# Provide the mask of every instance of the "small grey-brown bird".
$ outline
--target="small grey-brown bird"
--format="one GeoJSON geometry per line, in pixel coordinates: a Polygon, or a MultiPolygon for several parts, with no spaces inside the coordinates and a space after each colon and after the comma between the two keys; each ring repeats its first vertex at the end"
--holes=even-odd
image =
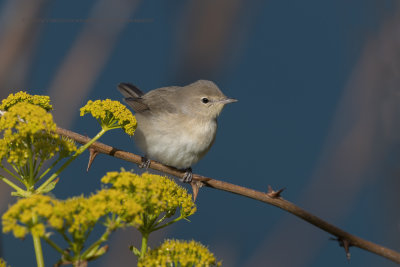
{"type": "Polygon", "coordinates": [[[149,167],[149,158],[173,167],[184,170],[185,174],[181,181],[190,183],[192,179],[192,171],[191,166],[200,160],[209,150],[215,139],[217,127],[217,118],[225,105],[238,100],[226,97],[220,90],[215,83],[205,80],[200,80],[183,87],[173,86],[160,88],[144,93],[134,85],[127,83],[118,84],[118,90],[124,95],[126,103],[134,110],[137,121],[137,128],[134,136],[134,140],[140,150],[145,153],[144,161],[140,167],[149,167]]]}

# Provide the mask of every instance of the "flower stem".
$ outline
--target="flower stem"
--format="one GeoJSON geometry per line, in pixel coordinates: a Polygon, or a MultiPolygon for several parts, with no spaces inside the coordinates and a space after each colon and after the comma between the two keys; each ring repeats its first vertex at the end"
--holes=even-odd
{"type": "MultiPolygon", "coordinates": [[[[9,174],[13,177],[19,181],[23,184],[24,184],[23,180],[19,177],[17,176],[9,170],[2,165],[0,165],[0,168],[7,172],[9,174]]],[[[16,170],[16,169],[12,164],[11,166],[16,170]]]]}
{"type": "Polygon", "coordinates": [[[140,258],[143,258],[145,255],[147,251],[148,238],[149,234],[150,233],[142,233],[142,238],[141,249],[140,258]]]}
{"type": "Polygon", "coordinates": [[[40,237],[36,235],[32,235],[33,239],[34,247],[36,256],[37,266],[40,267],[44,267],[44,262],[43,257],[41,244],[40,237]]]}
{"type": "Polygon", "coordinates": [[[180,217],[175,218],[175,219],[168,222],[160,226],[155,227],[150,230],[155,231],[161,229],[174,223],[178,221],[179,221],[185,217],[180,216],[180,217]]]}
{"type": "MultiPolygon", "coordinates": [[[[33,234],[32,232],[32,236],[34,245],[35,255],[36,255],[37,267],[45,267],[44,262],[42,250],[40,238],[37,234],[33,234]]],[[[35,213],[32,218],[34,223],[37,221],[37,216],[35,213]]]]}
{"type": "Polygon", "coordinates": [[[34,176],[34,170],[33,155],[31,145],[29,141],[28,144],[28,145],[30,149],[28,149],[29,159],[29,175],[28,182],[29,188],[26,189],[31,192],[34,191],[34,185],[35,181],[34,176]]]}
{"type": "Polygon", "coordinates": [[[21,188],[6,178],[2,176],[0,176],[0,180],[4,181],[7,184],[18,192],[19,194],[23,195],[27,192],[21,188]]]}
{"type": "Polygon", "coordinates": [[[56,164],[57,166],[57,164],[62,158],[60,157],[52,163],[51,166],[48,167],[40,176],[37,180],[38,181],[42,179],[56,164]]]}
{"type": "Polygon", "coordinates": [[[110,228],[107,228],[107,229],[102,236],[89,247],[85,252],[81,254],[81,258],[86,260],[86,258],[92,256],[97,250],[102,243],[108,240],[108,238],[112,231],[110,228]]]}
{"type": "Polygon", "coordinates": [[[101,137],[108,129],[102,129],[98,134],[87,143],[79,148],[75,153],[75,154],[70,157],[63,165],[40,186],[40,187],[35,191],[39,193],[61,173],[73,160],[81,154],[91,145],[101,137]]]}
{"type": "Polygon", "coordinates": [[[55,243],[47,237],[45,236],[42,238],[52,247],[56,250],[62,255],[66,258],[68,259],[69,256],[70,255],[55,243]]]}

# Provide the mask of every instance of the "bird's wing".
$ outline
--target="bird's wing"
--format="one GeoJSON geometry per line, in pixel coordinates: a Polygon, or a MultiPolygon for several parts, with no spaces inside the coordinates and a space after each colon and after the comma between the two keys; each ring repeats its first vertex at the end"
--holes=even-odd
{"type": "Polygon", "coordinates": [[[120,83],[117,88],[125,98],[124,99],[127,104],[137,113],[143,112],[147,110],[149,110],[149,108],[143,100],[142,96],[145,94],[139,89],[139,88],[132,84],[128,83],[120,83]]]}
{"type": "Polygon", "coordinates": [[[176,103],[179,101],[175,98],[177,97],[176,91],[182,87],[174,86],[169,87],[165,87],[156,89],[151,91],[142,96],[143,101],[148,107],[151,113],[165,112],[172,113],[177,113],[178,109],[176,103]]]}

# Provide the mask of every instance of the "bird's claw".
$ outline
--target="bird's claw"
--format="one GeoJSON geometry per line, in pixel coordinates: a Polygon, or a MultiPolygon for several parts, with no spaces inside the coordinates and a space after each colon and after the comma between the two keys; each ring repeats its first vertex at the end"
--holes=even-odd
{"type": "Polygon", "coordinates": [[[150,165],[151,161],[146,157],[142,157],[141,160],[142,161],[141,164],[138,165],[139,168],[143,168],[148,169],[150,165]]]}
{"type": "Polygon", "coordinates": [[[191,168],[187,168],[185,171],[185,172],[184,176],[180,179],[181,182],[186,183],[191,183],[192,181],[193,175],[192,170],[191,168]]]}

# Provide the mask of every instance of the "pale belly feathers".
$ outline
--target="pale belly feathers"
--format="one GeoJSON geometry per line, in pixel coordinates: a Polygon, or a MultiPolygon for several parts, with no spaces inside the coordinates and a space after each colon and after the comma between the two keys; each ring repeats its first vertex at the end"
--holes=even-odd
{"type": "Polygon", "coordinates": [[[141,116],[137,116],[138,123],[138,127],[134,135],[135,142],[148,158],[179,169],[184,169],[190,167],[202,158],[207,153],[214,141],[216,133],[217,125],[216,120],[201,121],[188,118],[183,121],[181,120],[177,123],[170,123],[177,118],[162,118],[147,120],[141,116]]]}

